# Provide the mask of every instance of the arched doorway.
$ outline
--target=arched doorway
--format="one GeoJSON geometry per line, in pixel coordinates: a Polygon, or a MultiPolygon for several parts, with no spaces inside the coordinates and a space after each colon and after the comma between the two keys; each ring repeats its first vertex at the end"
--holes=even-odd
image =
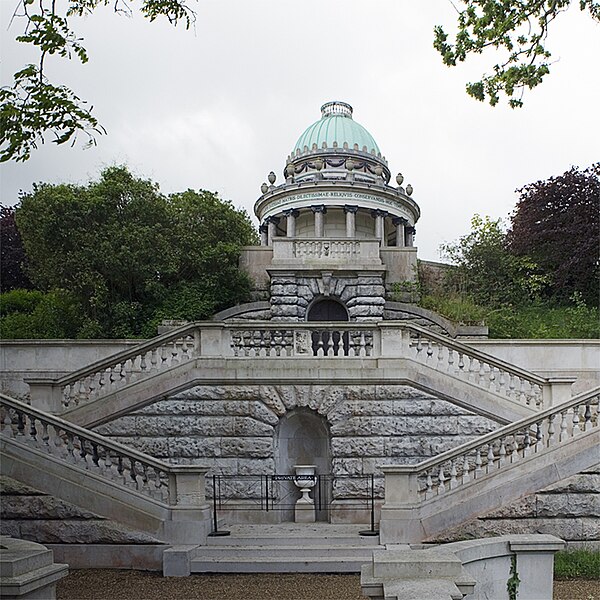
{"type": "Polygon", "coordinates": [[[342,303],[332,299],[327,298],[318,300],[312,304],[309,308],[307,316],[307,321],[349,321],[348,313],[345,307],[342,303]]]}
{"type": "MultiPolygon", "coordinates": [[[[307,321],[349,321],[349,316],[346,308],[342,303],[332,299],[327,298],[315,301],[309,308],[307,315],[307,321]]],[[[329,331],[313,331],[311,335],[312,337],[312,349],[315,356],[326,354],[329,347],[331,339],[335,356],[347,355],[349,347],[349,337],[346,331],[341,336],[339,332],[330,333],[329,331]]]]}
{"type": "MultiPolygon", "coordinates": [[[[289,412],[281,418],[276,429],[275,450],[276,473],[281,474],[294,474],[294,465],[303,464],[314,464],[318,475],[331,474],[330,436],[329,429],[326,419],[310,409],[298,409],[289,412]]],[[[291,480],[284,488],[285,492],[294,500],[300,497],[300,492],[291,480]]],[[[290,521],[294,519],[293,505],[283,513],[282,520],[290,521]]],[[[317,520],[327,520],[327,512],[324,510],[317,514],[317,520]]],[[[312,491],[313,498],[316,491],[312,491]]]]}

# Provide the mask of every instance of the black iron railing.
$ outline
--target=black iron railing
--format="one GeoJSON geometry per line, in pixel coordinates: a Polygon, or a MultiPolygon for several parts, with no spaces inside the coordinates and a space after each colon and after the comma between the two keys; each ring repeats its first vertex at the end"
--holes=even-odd
{"type": "MultiPolygon", "coordinates": [[[[229,532],[219,528],[219,515],[226,511],[258,511],[271,512],[278,511],[292,513],[300,496],[300,491],[294,482],[299,476],[286,474],[264,474],[262,475],[212,475],[211,484],[207,485],[207,496],[212,497],[213,511],[213,527],[212,536],[228,535],[229,532]]],[[[363,475],[343,475],[320,474],[316,475],[301,475],[301,479],[314,481],[310,494],[314,504],[315,520],[329,521],[333,510],[363,512],[370,522],[370,529],[361,531],[360,535],[378,535],[375,520],[375,479],[373,474],[363,475]]]]}

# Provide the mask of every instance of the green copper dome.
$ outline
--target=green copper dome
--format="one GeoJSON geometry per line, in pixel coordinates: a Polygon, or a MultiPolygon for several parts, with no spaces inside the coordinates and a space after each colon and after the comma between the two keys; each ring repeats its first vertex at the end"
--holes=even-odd
{"type": "Polygon", "coordinates": [[[356,143],[360,151],[366,150],[369,154],[374,150],[376,154],[380,154],[379,147],[369,132],[362,126],[352,119],[352,107],[346,103],[334,101],[324,104],[321,108],[322,118],[307,128],[299,138],[294,147],[293,154],[298,150],[303,153],[306,146],[310,151],[315,143],[320,150],[325,142],[327,148],[332,148],[336,141],[338,148],[343,148],[345,142],[352,151],[356,143]]]}

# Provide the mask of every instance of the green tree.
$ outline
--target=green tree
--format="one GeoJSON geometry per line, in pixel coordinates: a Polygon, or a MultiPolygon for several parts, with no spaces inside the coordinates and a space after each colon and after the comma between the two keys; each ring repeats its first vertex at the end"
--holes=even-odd
{"type": "Polygon", "coordinates": [[[529,184],[518,190],[520,196],[514,213],[511,218],[511,228],[508,234],[509,251],[519,257],[527,257],[539,265],[550,280],[546,295],[558,303],[568,303],[577,295],[588,304],[598,306],[600,302],[600,258],[599,253],[600,231],[600,162],[580,171],[576,166],[559,176],[529,184]]]}
{"type": "Polygon", "coordinates": [[[168,197],[161,194],[156,183],[135,177],[124,167],[111,167],[102,172],[99,180],[84,186],[39,184],[30,193],[22,195],[16,216],[29,260],[28,271],[33,283],[43,291],[64,290],[77,299],[85,320],[82,335],[118,337],[154,333],[149,330],[161,318],[201,319],[210,316],[214,311],[243,300],[250,289],[247,278],[236,269],[240,246],[256,242],[256,235],[245,212],[237,210],[211,193],[189,191],[168,197]]]}
{"type": "Polygon", "coordinates": [[[14,207],[6,207],[0,204],[0,291],[4,292],[19,288],[24,289],[31,287],[31,283],[23,270],[26,262],[26,256],[20,234],[17,228],[15,218],[15,211],[14,207]]]}
{"type": "MultiPolygon", "coordinates": [[[[12,19],[24,22],[23,33],[16,37],[17,41],[32,45],[39,51],[38,64],[27,64],[14,75],[12,85],[0,88],[0,162],[9,160],[24,161],[29,158],[33,149],[43,142],[47,134],[54,136],[53,142],[59,144],[70,142],[74,144],[79,133],[85,134],[88,144],[95,144],[95,135],[104,133],[104,129],[83,101],[67,86],[53,84],[46,76],[47,61],[54,57],[70,59],[75,57],[85,64],[88,60],[87,52],[71,26],[71,18],[91,15],[98,6],[113,6],[116,13],[131,13],[128,3],[124,0],[67,0],[60,2],[53,0],[19,0],[12,19]]],[[[175,25],[182,20],[188,29],[196,17],[183,0],[140,0],[139,4],[141,13],[151,21],[163,16],[175,25]]]]}
{"type": "MultiPolygon", "coordinates": [[[[496,53],[501,52],[502,60],[494,65],[492,74],[483,74],[481,80],[466,84],[467,93],[478,100],[483,101],[487,99],[492,106],[497,104],[501,94],[505,94],[513,108],[522,106],[523,92],[540,84],[549,71],[551,54],[545,45],[551,23],[575,1],[569,0],[462,0],[458,3],[462,8],[458,11],[457,30],[452,43],[448,42],[448,35],[441,26],[436,26],[434,32],[434,47],[441,53],[444,65],[455,66],[469,55],[482,53],[490,47],[496,53]]],[[[579,10],[586,11],[596,21],[600,22],[600,3],[589,0],[578,0],[579,10]]]]}
{"type": "Polygon", "coordinates": [[[519,304],[538,299],[548,282],[548,276],[541,271],[536,263],[526,256],[516,256],[509,251],[506,233],[503,228],[501,219],[493,220],[475,215],[471,221],[472,231],[453,243],[443,245],[441,249],[444,256],[450,260],[456,267],[450,271],[450,285],[479,304],[495,306],[506,304],[519,304]]]}

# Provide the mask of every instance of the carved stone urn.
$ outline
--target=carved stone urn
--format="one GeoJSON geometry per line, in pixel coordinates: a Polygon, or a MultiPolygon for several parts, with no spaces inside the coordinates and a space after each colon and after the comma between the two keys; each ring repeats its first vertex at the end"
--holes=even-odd
{"type": "Polygon", "coordinates": [[[294,483],[300,490],[302,495],[296,503],[295,510],[295,521],[304,523],[315,522],[314,500],[309,496],[311,489],[316,485],[316,465],[294,465],[295,476],[294,483]]]}

